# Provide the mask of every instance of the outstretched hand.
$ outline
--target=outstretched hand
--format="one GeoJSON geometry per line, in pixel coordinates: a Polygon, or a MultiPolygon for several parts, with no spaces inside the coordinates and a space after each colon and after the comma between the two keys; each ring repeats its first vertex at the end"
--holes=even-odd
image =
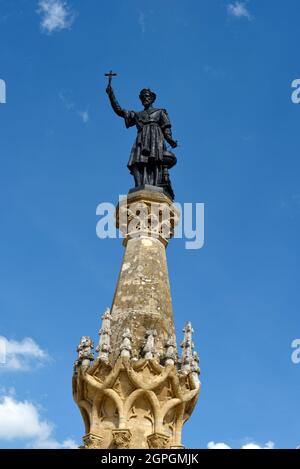
{"type": "Polygon", "coordinates": [[[112,86],[109,84],[106,89],[106,93],[109,95],[111,95],[113,91],[112,86]]]}

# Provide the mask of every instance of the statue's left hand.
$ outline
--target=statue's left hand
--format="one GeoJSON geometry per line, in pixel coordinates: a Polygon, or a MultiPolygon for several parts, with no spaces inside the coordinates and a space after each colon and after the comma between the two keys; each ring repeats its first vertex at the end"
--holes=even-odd
{"type": "Polygon", "coordinates": [[[178,142],[173,140],[169,142],[172,148],[176,148],[178,146],[178,142]]]}

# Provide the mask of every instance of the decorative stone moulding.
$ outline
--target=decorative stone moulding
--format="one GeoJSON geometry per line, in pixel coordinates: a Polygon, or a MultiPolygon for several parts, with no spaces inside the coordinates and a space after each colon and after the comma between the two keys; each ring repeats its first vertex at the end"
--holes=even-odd
{"type": "Polygon", "coordinates": [[[176,365],[161,366],[155,359],[147,359],[143,358],[135,362],[128,358],[120,357],[112,368],[98,358],[88,370],[79,366],[73,380],[73,388],[74,398],[80,408],[86,427],[86,435],[84,439],[85,448],[162,448],[181,447],[181,433],[183,425],[190,416],[197,401],[200,389],[199,380],[195,379],[192,371],[188,373],[180,371],[176,365]]]}
{"type": "Polygon", "coordinates": [[[120,230],[124,237],[124,244],[126,245],[129,239],[136,238],[144,236],[158,239],[166,246],[174,234],[174,230],[179,220],[179,210],[169,197],[162,193],[153,192],[145,190],[142,190],[128,195],[118,204],[116,211],[116,225],[120,230]]]}

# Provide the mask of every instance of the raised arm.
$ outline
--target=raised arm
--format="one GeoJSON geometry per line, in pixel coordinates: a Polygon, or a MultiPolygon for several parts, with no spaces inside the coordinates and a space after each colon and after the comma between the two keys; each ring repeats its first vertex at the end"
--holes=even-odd
{"type": "Polygon", "coordinates": [[[122,109],[115,96],[113,89],[111,85],[107,85],[109,86],[106,89],[106,93],[108,94],[112,108],[117,115],[124,118],[126,117],[126,110],[122,109]]]}

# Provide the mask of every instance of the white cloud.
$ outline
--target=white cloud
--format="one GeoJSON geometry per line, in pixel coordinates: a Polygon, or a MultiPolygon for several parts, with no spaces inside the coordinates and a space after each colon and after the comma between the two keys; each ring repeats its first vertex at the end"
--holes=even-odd
{"type": "Polygon", "coordinates": [[[89,112],[87,111],[77,111],[77,113],[81,118],[83,122],[83,123],[87,123],[88,122],[90,118],[89,116],[89,112]]]}
{"type": "Polygon", "coordinates": [[[242,446],[242,449],[274,449],[275,447],[275,446],[274,442],[270,441],[269,441],[264,445],[263,446],[256,444],[258,443],[248,443],[242,446]]]}
{"type": "Polygon", "coordinates": [[[67,110],[71,110],[75,108],[75,104],[72,98],[72,92],[69,90],[64,90],[59,93],[59,97],[60,99],[63,103],[67,110]]]}
{"type": "Polygon", "coordinates": [[[30,370],[35,366],[40,365],[49,360],[49,357],[46,351],[42,350],[38,344],[31,338],[26,338],[21,341],[11,340],[7,339],[6,337],[0,336],[0,371],[26,371],[30,370]]]}
{"type": "MultiPolygon", "coordinates": [[[[252,442],[245,444],[240,448],[242,449],[274,449],[275,445],[271,440],[264,445],[262,446],[256,443],[252,442]]],[[[207,448],[210,449],[232,449],[230,446],[225,443],[216,443],[212,441],[208,443],[207,448]]]]}
{"type": "Polygon", "coordinates": [[[247,3],[243,2],[235,1],[235,2],[228,4],[227,7],[228,14],[237,18],[246,18],[251,21],[252,17],[247,7],[247,3]]]}
{"type": "Polygon", "coordinates": [[[31,403],[26,401],[22,402],[16,400],[11,396],[3,396],[0,401],[0,439],[10,441],[16,439],[32,439],[39,438],[37,439],[47,440],[51,434],[52,428],[50,424],[45,421],[41,421],[37,408],[31,403]]]}
{"type": "Polygon", "coordinates": [[[84,124],[88,123],[90,119],[90,115],[88,110],[82,111],[78,110],[78,107],[74,100],[72,96],[72,91],[70,90],[64,90],[59,93],[59,97],[62,102],[67,110],[75,112],[81,119],[84,124]]]}
{"type": "Polygon", "coordinates": [[[211,76],[212,78],[219,79],[227,78],[230,76],[228,70],[226,70],[220,67],[217,67],[209,65],[205,65],[203,68],[203,71],[207,74],[211,76]]]}
{"type": "Polygon", "coordinates": [[[50,34],[56,31],[60,31],[71,27],[74,21],[75,17],[74,13],[73,13],[65,0],[39,0],[38,6],[39,6],[38,12],[41,16],[41,28],[43,32],[50,34]]]}
{"type": "Polygon", "coordinates": [[[67,439],[65,440],[61,443],[54,439],[48,438],[50,439],[43,440],[39,439],[34,442],[31,447],[34,449],[78,449],[78,444],[72,439],[67,439]]]}
{"type": "Polygon", "coordinates": [[[41,449],[58,449],[77,448],[78,446],[73,440],[67,439],[61,443],[56,440],[53,436],[53,424],[46,421],[41,418],[38,408],[32,403],[27,401],[19,401],[11,395],[0,396],[0,440],[6,441],[22,440],[27,442],[26,447],[41,449]]]}
{"type": "Polygon", "coordinates": [[[208,443],[207,446],[208,449],[231,449],[231,447],[224,443],[216,443],[213,441],[212,441],[208,443]]]}

